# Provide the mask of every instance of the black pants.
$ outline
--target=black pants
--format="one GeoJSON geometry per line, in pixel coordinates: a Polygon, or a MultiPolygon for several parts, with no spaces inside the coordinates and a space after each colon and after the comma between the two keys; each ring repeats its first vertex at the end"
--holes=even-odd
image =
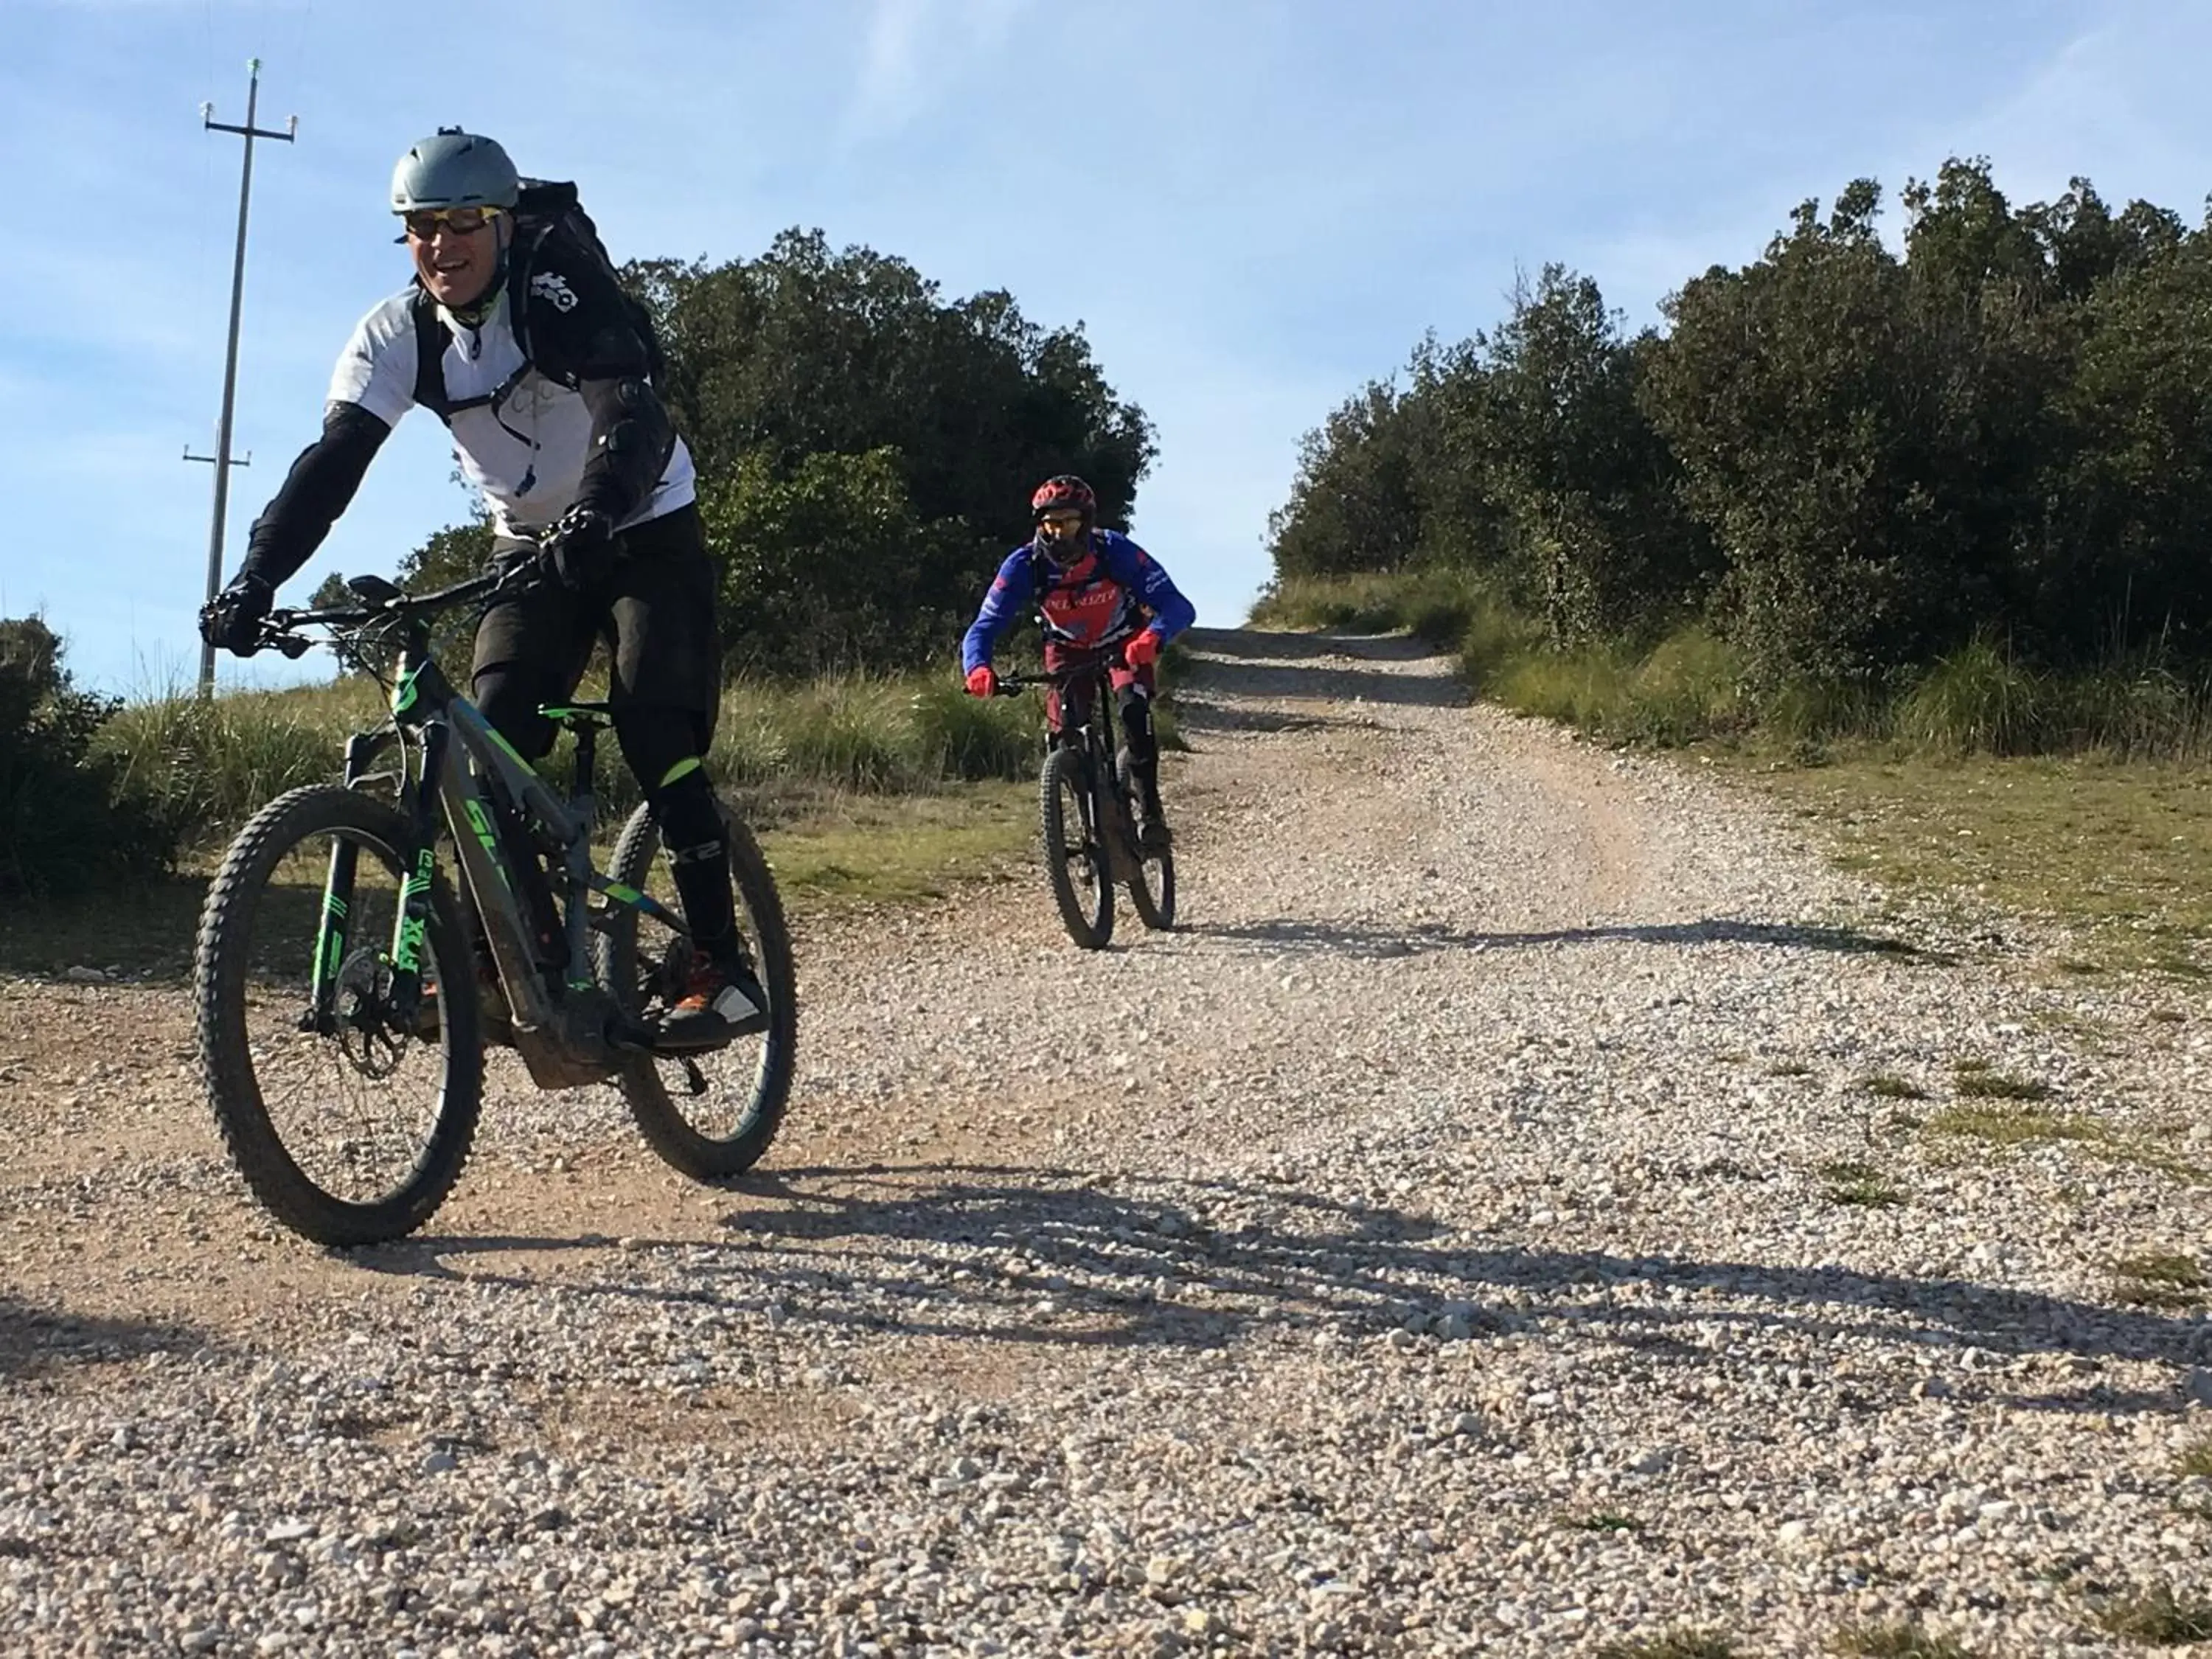
{"type": "MultiPolygon", "coordinates": [[[[601,582],[578,592],[551,582],[488,608],[478,623],[472,672],[473,699],[489,723],[526,758],[535,762],[551,750],[556,730],[538,710],[571,696],[597,643],[605,641],[611,657],[609,702],[619,748],[658,821],[690,927],[702,946],[714,949],[734,933],[726,854],[719,808],[703,766],[718,712],[720,678],[714,575],[696,508],[688,505],[622,532],[612,567],[601,582]]],[[[530,556],[526,544],[495,543],[495,559],[530,556]]]]}
{"type": "MultiPolygon", "coordinates": [[[[488,608],[478,623],[472,671],[474,700],[490,723],[526,757],[535,760],[550,750],[556,732],[537,710],[572,696],[596,643],[605,639],[611,653],[610,699],[624,752],[644,789],[652,789],[668,763],[702,752],[711,738],[719,699],[720,656],[714,616],[714,575],[696,507],[688,506],[629,529],[617,538],[617,559],[604,581],[580,592],[550,583],[488,608]],[[634,735],[652,752],[639,755],[634,735]]],[[[526,545],[495,544],[495,559],[527,555],[526,545]]]]}

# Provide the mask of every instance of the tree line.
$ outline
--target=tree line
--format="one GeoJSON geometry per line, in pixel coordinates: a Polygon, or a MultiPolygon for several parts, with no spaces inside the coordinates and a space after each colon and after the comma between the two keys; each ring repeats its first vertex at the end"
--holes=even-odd
{"type": "Polygon", "coordinates": [[[1663,303],[1664,326],[1631,333],[1591,278],[1553,264],[1516,288],[1503,322],[1449,346],[1431,333],[1400,373],[1364,386],[1304,440],[1291,495],[1269,522],[1277,579],[1440,567],[1477,573],[1562,646],[1645,643],[1690,621],[1730,639],[1757,685],[1896,683],[1978,639],[2055,670],[2095,665],[2145,653],[2198,665],[2212,658],[2212,583],[2205,574],[2212,507],[2212,228],[2139,200],[2116,211],[2081,178],[2055,202],[2012,206],[1984,160],[1955,160],[1904,190],[1901,248],[1881,235],[1881,187],[1857,179],[1827,206],[1804,202],[1754,262],[1694,276],[1663,303]]]}

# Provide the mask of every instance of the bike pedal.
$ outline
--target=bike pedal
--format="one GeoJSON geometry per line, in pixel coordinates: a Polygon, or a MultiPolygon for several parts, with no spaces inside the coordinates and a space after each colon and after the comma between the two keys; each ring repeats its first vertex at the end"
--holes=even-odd
{"type": "Polygon", "coordinates": [[[650,1045],[650,1051],[661,1058],[679,1059],[689,1054],[718,1052],[740,1038],[760,1034],[769,1030],[769,1019],[765,1012],[726,1028],[723,1033],[708,1040],[694,1042],[672,1041],[664,1033],[656,1033],[650,1045]]]}

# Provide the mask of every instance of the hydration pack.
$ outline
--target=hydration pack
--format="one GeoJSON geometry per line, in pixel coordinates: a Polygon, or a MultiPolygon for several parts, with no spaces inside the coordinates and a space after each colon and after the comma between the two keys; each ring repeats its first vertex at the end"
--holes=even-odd
{"type": "Polygon", "coordinates": [[[508,250],[505,283],[510,297],[512,325],[525,360],[524,368],[493,393],[457,400],[447,397],[442,360],[452,337],[430,295],[418,286],[412,301],[417,358],[413,400],[447,423],[460,410],[501,404],[531,368],[573,386],[576,377],[561,366],[539,363],[531,339],[532,308],[546,301],[532,293],[532,280],[544,249],[550,244],[562,247],[572,264],[579,259],[597,266],[609,289],[617,295],[647,354],[647,378],[658,382],[665,362],[649,308],[620,285],[615,267],[572,182],[524,179],[514,210],[515,234],[508,250]]]}

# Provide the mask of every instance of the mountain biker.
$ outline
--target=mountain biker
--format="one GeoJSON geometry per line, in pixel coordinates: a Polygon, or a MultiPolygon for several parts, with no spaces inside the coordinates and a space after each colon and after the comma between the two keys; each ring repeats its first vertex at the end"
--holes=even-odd
{"type": "MultiPolygon", "coordinates": [[[[1150,710],[1160,648],[1194,622],[1194,610],[1157,561],[1125,534],[1097,526],[1097,501],[1091,485],[1070,473],[1047,479],[1031,496],[1034,538],[1006,556],[963,641],[963,669],[969,694],[989,697],[997,687],[992,659],[996,641],[1028,604],[1036,603],[1045,638],[1043,664],[1049,673],[1103,661],[1116,698],[1138,792],[1138,830],[1140,843],[1150,849],[1168,846],[1170,833],[1159,793],[1158,749],[1150,710]]],[[[1071,685],[1066,713],[1079,727],[1087,717],[1089,686],[1071,685]]],[[[1047,694],[1047,724],[1056,739],[1063,726],[1063,698],[1056,688],[1047,694]]]]}
{"type": "MultiPolygon", "coordinates": [[[[519,215],[526,186],[502,147],[489,138],[448,127],[410,147],[395,166],[390,196],[414,264],[410,287],[372,309],[356,327],[333,373],[320,438],[303,451],[252,529],[240,572],[201,614],[203,638],[242,656],[255,650],[276,587],[307,562],[353,497],[372,459],[401,416],[420,404],[446,420],[463,474],[479,489],[494,527],[494,568],[523,579],[500,590],[478,618],[472,669],[473,701],[495,730],[529,760],[546,755],[556,732],[538,710],[571,693],[598,637],[611,646],[611,708],[619,744],[659,824],[696,949],[686,994],[663,1019],[659,1042],[667,1048],[715,1047],[766,1006],[737,926],[721,811],[702,764],[720,702],[714,579],[696,506],[693,462],[650,378],[658,359],[648,321],[619,286],[587,218],[519,215]]],[[[562,191],[573,209],[573,189],[532,184],[533,199],[562,191]]]]}

